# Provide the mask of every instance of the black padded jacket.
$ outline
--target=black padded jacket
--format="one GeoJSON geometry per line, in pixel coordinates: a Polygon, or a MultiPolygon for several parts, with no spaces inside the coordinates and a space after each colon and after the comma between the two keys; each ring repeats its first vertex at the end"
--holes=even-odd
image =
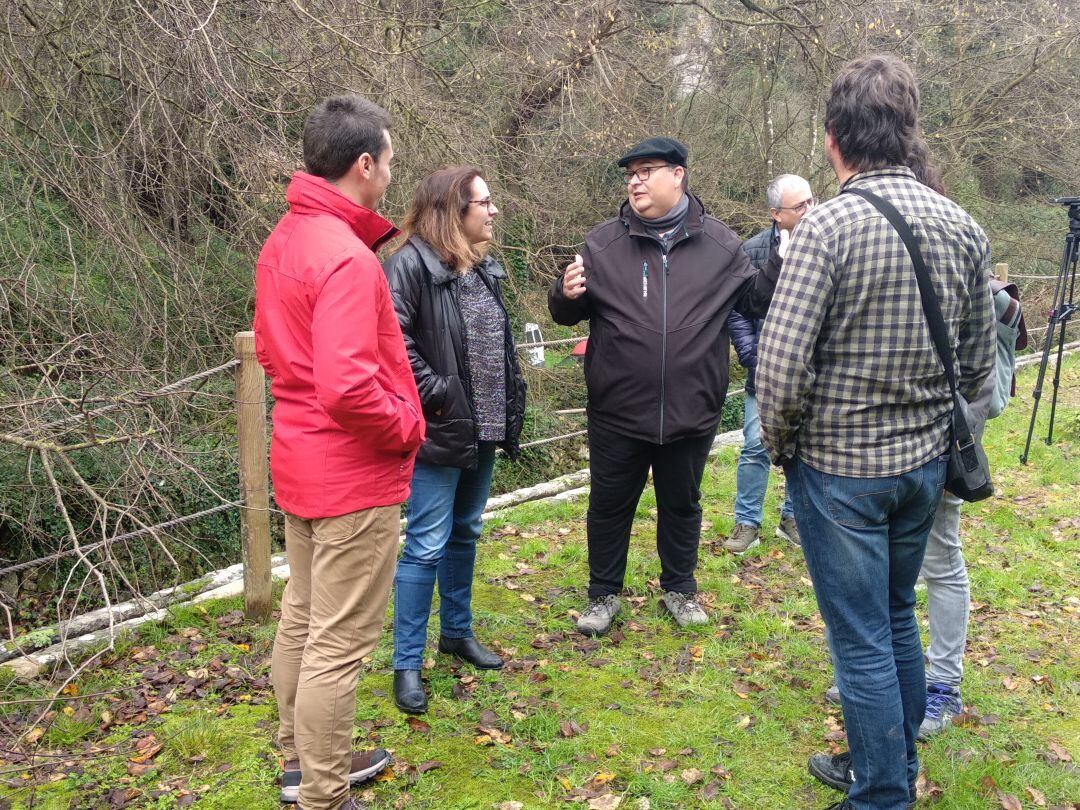
{"type": "MultiPolygon", "coordinates": [[[[413,236],[383,265],[412,368],[427,425],[427,436],[416,457],[419,462],[474,470],[478,462],[478,433],[468,366],[468,348],[460,305],[459,276],[443,263],[431,247],[419,237],[413,236]]],[[[525,407],[526,384],[520,369],[510,323],[501,294],[500,283],[506,271],[489,255],[474,269],[492,292],[503,311],[505,323],[506,432],[501,447],[512,457],[517,457],[525,407]]]]}

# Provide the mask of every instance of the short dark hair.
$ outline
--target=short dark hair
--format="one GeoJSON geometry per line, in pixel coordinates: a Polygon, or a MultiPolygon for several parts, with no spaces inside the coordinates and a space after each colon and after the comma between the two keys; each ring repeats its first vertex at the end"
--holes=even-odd
{"type": "Polygon", "coordinates": [[[309,173],[333,182],[342,178],[363,153],[369,153],[376,161],[388,144],[385,133],[390,127],[390,117],[384,109],[358,95],[348,94],[328,98],[319,103],[307,117],[303,134],[303,156],[306,169],[309,173]]]}
{"type": "Polygon", "coordinates": [[[825,113],[825,128],[832,135],[845,162],[857,172],[895,165],[908,165],[913,146],[918,138],[919,91],[913,72],[902,60],[890,54],[876,54],[855,59],[844,66],[832,83],[825,113]]]}

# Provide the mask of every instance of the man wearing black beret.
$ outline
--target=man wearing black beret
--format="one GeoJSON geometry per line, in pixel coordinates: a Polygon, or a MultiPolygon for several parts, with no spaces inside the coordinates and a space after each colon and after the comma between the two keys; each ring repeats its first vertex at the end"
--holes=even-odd
{"type": "Polygon", "coordinates": [[[632,520],[651,466],[658,508],[657,547],[661,563],[662,601],[680,627],[708,622],[697,599],[695,578],[701,522],[700,483],[724,403],[728,382],[728,316],[733,309],[750,318],[765,317],[778,274],[787,234],[761,271],[754,269],[733,230],[707,214],[701,201],[688,190],[687,147],[671,137],[652,137],[637,144],[617,162],[624,171],[628,195],[617,216],[591,229],[580,252],[549,288],[549,310],[555,322],[570,326],[588,318],[591,330],[585,359],[591,480],[587,525],[590,575],[587,606],[577,623],[578,630],[591,635],[607,633],[619,610],[632,520]]]}

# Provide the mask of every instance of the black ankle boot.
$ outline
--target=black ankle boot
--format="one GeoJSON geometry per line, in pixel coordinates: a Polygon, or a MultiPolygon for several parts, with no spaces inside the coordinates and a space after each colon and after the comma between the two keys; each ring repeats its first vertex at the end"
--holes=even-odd
{"type": "Polygon", "coordinates": [[[440,637],[438,648],[439,652],[454,655],[464,661],[482,669],[500,669],[503,665],[502,659],[477,641],[474,637],[455,639],[440,637]]]}
{"type": "Polygon", "coordinates": [[[419,670],[394,670],[394,691],[395,703],[400,710],[409,714],[420,714],[425,712],[427,708],[427,696],[419,670]]]}

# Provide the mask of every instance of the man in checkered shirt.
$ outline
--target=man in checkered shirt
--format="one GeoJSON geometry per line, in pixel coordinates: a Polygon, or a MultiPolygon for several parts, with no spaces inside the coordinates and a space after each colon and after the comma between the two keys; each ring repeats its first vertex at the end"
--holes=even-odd
{"type": "MultiPolygon", "coordinates": [[[[914,741],[925,710],[926,691],[922,652],[914,611],[914,588],[944,481],[951,406],[950,389],[929,333],[911,261],[899,235],[877,209],[856,194],[841,194],[807,213],[794,233],[760,340],[757,380],[763,442],[775,463],[783,465],[789,479],[806,562],[826,625],[842,701],[850,752],[832,759],[845,778],[826,782],[841,789],[854,776],[848,795],[833,808],[904,810],[914,801],[918,762],[914,741]]],[[[825,113],[825,148],[842,189],[861,187],[889,200],[909,222],[918,240],[953,344],[960,392],[973,399],[994,363],[994,313],[987,281],[991,250],[983,230],[959,206],[920,183],[911,169],[927,154],[918,126],[918,90],[911,69],[892,55],[859,58],[844,67],[833,83],[825,113]]]]}

